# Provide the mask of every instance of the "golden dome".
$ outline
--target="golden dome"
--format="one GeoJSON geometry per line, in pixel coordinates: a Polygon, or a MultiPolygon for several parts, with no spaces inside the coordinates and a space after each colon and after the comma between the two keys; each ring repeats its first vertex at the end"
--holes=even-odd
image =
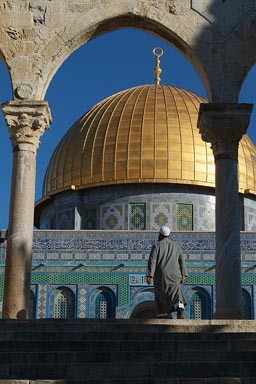
{"type": "MultiPolygon", "coordinates": [[[[70,189],[82,189],[97,186],[130,183],[173,183],[215,187],[215,173],[214,158],[209,144],[202,141],[197,125],[199,105],[207,101],[191,92],[176,87],[160,85],[144,85],[125,90],[109,97],[96,105],[80,118],[67,132],[56,148],[49,163],[44,182],[43,195],[45,197],[70,189]]],[[[239,188],[242,193],[246,190],[256,194],[256,148],[248,137],[244,135],[239,148],[239,188]]]]}

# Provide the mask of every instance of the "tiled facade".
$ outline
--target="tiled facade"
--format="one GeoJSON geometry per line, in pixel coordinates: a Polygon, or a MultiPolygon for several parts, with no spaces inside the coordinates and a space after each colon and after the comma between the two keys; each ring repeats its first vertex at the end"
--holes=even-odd
{"type": "Polygon", "coordinates": [[[256,232],[256,207],[255,202],[248,198],[244,198],[244,214],[245,220],[244,218],[245,226],[245,231],[254,232],[256,232]]]}
{"type": "MultiPolygon", "coordinates": [[[[100,187],[59,193],[55,195],[42,211],[41,218],[41,231],[34,232],[33,266],[32,281],[34,304],[30,314],[38,318],[68,316],[82,318],[109,317],[122,318],[154,316],[154,288],[146,284],[145,275],[147,262],[151,247],[157,239],[160,225],[168,225],[171,229],[173,239],[180,243],[185,255],[189,272],[184,287],[188,301],[186,312],[186,318],[209,319],[213,317],[215,306],[215,199],[214,189],[198,186],[143,183],[100,187]]],[[[243,313],[245,318],[256,318],[255,298],[256,280],[255,268],[256,234],[256,200],[250,195],[240,195],[241,229],[241,237],[243,300],[243,313]]],[[[4,246],[2,246],[2,269],[3,265],[4,246]]]]}
{"type": "MultiPolygon", "coordinates": [[[[215,200],[214,191],[199,187],[179,186],[178,191],[175,186],[161,185],[128,185],[126,186],[118,186],[60,193],[42,212],[40,229],[61,229],[110,230],[158,230],[160,225],[168,225],[172,231],[215,231],[215,200]]],[[[256,232],[256,198],[250,197],[241,197],[240,201],[241,219],[241,229],[250,232],[256,232]]]]}
{"type": "MultiPolygon", "coordinates": [[[[33,260],[31,290],[31,315],[38,318],[55,317],[66,313],[71,317],[87,318],[104,317],[128,318],[136,316],[150,307],[152,313],[154,296],[153,287],[146,284],[145,277],[145,272],[148,256],[153,243],[157,240],[157,231],[88,231],[42,230],[34,232],[33,260]]],[[[215,262],[214,258],[215,240],[213,232],[173,232],[171,237],[180,244],[184,252],[189,271],[184,287],[188,300],[185,315],[189,318],[212,318],[214,311],[215,285],[215,262]]],[[[244,313],[247,318],[256,318],[255,313],[256,275],[255,270],[256,234],[241,232],[242,276],[244,313]]],[[[2,301],[4,272],[5,244],[0,244],[1,265],[0,270],[0,292],[2,301]]]]}
{"type": "MultiPolygon", "coordinates": [[[[199,187],[179,186],[160,184],[138,185],[134,184],[123,186],[121,185],[112,187],[99,187],[96,189],[85,189],[80,191],[64,192],[57,195],[52,203],[44,209],[41,218],[40,229],[88,229],[111,230],[158,230],[159,226],[163,225],[167,225],[174,231],[194,230],[197,231],[214,231],[215,227],[215,200],[214,191],[199,187]]],[[[256,203],[254,200],[250,211],[256,208],[256,203]]]]}

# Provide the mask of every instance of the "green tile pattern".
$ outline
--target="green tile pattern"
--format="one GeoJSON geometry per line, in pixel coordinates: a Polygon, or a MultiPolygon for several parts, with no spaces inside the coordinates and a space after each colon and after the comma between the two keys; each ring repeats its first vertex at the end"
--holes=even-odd
{"type": "Polygon", "coordinates": [[[33,273],[32,276],[32,284],[38,283],[59,284],[71,285],[70,284],[81,284],[85,283],[90,284],[100,284],[104,285],[113,284],[119,284],[119,305],[123,305],[127,304],[128,300],[128,275],[122,274],[116,274],[112,273],[106,274],[97,274],[75,273],[57,273],[53,274],[47,273],[33,273]]]}

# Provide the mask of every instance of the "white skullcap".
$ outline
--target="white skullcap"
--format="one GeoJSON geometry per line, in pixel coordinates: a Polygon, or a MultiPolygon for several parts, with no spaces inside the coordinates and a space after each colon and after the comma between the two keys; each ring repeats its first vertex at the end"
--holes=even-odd
{"type": "Polygon", "coordinates": [[[171,231],[169,227],[165,226],[162,226],[159,231],[159,233],[163,235],[164,236],[168,237],[169,236],[171,231]]]}

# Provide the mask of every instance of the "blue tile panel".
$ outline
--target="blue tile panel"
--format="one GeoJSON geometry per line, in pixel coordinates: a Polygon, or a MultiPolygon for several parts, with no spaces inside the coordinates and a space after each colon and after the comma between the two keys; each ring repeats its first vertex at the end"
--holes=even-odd
{"type": "MultiPolygon", "coordinates": [[[[51,250],[66,251],[85,250],[90,251],[104,250],[114,251],[112,250],[125,251],[147,251],[151,249],[153,243],[157,241],[158,233],[154,231],[93,231],[56,231],[48,231],[35,231],[33,248],[34,252],[51,250]]],[[[184,251],[194,251],[215,250],[215,234],[212,232],[173,232],[170,237],[179,243],[184,251]]],[[[241,233],[241,251],[256,251],[256,237],[255,233],[241,233]]]]}
{"type": "Polygon", "coordinates": [[[135,203],[131,204],[129,204],[129,229],[132,230],[145,230],[146,228],[146,204],[140,203],[133,204],[135,203]]]}
{"type": "MultiPolygon", "coordinates": [[[[41,318],[46,317],[49,312],[49,287],[55,288],[60,286],[73,287],[76,297],[77,316],[81,318],[89,316],[95,310],[92,306],[88,308],[90,292],[98,286],[111,287],[117,287],[112,289],[116,296],[117,305],[116,316],[125,318],[130,314],[135,305],[145,300],[153,300],[153,294],[147,286],[145,280],[145,268],[151,246],[157,239],[159,233],[151,231],[58,231],[44,230],[34,232],[32,284],[33,291],[37,297],[37,317],[41,318]]],[[[214,287],[215,281],[214,268],[215,234],[208,232],[174,232],[171,237],[182,245],[190,272],[185,286],[189,293],[196,287],[207,289],[212,301],[210,305],[214,306],[214,287]]],[[[254,303],[253,297],[256,293],[256,274],[254,268],[256,261],[256,238],[255,233],[249,233],[241,232],[242,276],[242,283],[254,303]]],[[[2,301],[4,274],[4,260],[6,248],[6,244],[0,244],[0,301],[2,301]]],[[[252,307],[252,317],[256,309],[252,307]]]]}
{"type": "MultiPolygon", "coordinates": [[[[156,230],[162,225],[167,225],[173,230],[177,230],[177,204],[189,205],[193,206],[193,229],[199,231],[209,231],[214,230],[215,220],[215,197],[212,190],[193,186],[169,185],[155,183],[151,184],[132,184],[117,186],[100,187],[78,191],[67,192],[63,192],[57,195],[53,203],[49,204],[43,211],[41,218],[41,229],[53,228],[71,229],[74,222],[74,218],[77,212],[77,205],[82,213],[82,228],[89,228],[88,224],[96,223],[97,229],[110,230],[144,229],[151,230],[156,230]],[[93,219],[86,223],[83,213],[89,210],[94,210],[98,217],[93,216],[93,219]],[[134,215],[131,211],[131,205],[138,205],[137,208],[142,208],[134,215]]],[[[181,224],[184,226],[185,220],[185,215],[181,224]]],[[[189,230],[181,226],[180,229],[189,230]]]]}

